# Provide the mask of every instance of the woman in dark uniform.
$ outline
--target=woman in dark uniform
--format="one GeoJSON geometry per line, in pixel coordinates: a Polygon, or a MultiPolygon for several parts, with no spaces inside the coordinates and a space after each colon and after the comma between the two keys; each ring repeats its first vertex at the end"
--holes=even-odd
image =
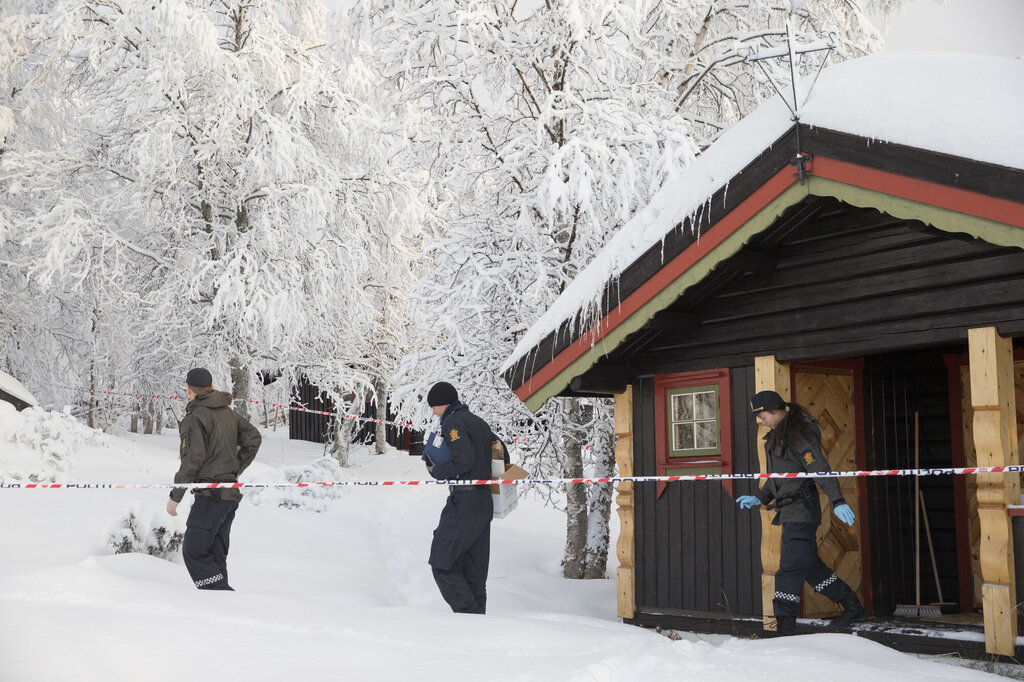
{"type": "MultiPolygon", "coordinates": [[[[833,628],[844,628],[866,616],[855,592],[824,563],[817,552],[816,531],[821,519],[821,510],[815,482],[829,498],[836,516],[851,527],[856,517],[843,498],[836,478],[804,478],[784,479],[772,478],[754,495],[743,495],[736,500],[744,510],[763,504],[775,509],[774,525],[783,525],[779,567],[775,577],[774,611],[778,634],[793,634],[804,582],[832,601],[842,605],[844,612],[830,623],[833,628]]],[[[831,471],[822,450],[819,426],[803,407],[795,403],[787,403],[775,391],[760,391],[750,400],[751,416],[770,429],[764,440],[768,473],[814,472],[822,473],[831,471]]]]}

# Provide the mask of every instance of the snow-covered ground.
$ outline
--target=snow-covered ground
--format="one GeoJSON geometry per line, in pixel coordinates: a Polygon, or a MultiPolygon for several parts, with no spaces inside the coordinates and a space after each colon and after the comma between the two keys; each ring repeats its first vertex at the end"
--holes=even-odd
{"type": "MultiPolygon", "coordinates": [[[[772,678],[798,681],[862,682],[866,680],[997,680],[993,675],[918,659],[853,636],[827,633],[764,641],[690,636],[679,641],[617,621],[615,580],[567,581],[559,577],[565,517],[527,495],[513,514],[493,524],[488,616],[453,615],[438,595],[426,563],[430,537],[447,490],[434,488],[349,487],[309,492],[300,506],[278,506],[293,493],[249,493],[238,511],[228,564],[235,592],[200,592],[193,587],[179,556],[169,561],[142,554],[114,554],[106,539],[132,509],[144,524],[173,521],[163,512],[167,490],[0,489],[0,679],[5,682],[215,679],[274,680],[471,680],[718,681],[772,678]]],[[[64,417],[35,410],[17,413],[0,401],[0,479],[10,481],[30,473],[50,481],[166,483],[176,469],[176,434],[117,437],[93,433],[64,417]]],[[[321,446],[286,440],[280,431],[265,434],[264,446],[245,479],[276,481],[321,457],[321,446]]],[[[426,476],[418,459],[396,452],[377,457],[362,451],[340,475],[350,479],[420,479],[426,476]]]]}

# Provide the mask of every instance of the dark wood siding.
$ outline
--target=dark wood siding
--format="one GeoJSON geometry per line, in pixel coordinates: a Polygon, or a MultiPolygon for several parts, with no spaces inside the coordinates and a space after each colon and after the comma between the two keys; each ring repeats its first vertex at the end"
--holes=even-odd
{"type": "MultiPolygon", "coordinates": [[[[728,615],[759,615],[761,611],[760,517],[757,512],[739,511],[732,497],[753,492],[757,484],[737,481],[731,496],[720,482],[679,482],[669,484],[659,499],[655,483],[637,483],[635,505],[636,537],[636,597],[638,610],[679,609],[728,615]]],[[[656,471],[654,420],[654,383],[651,377],[636,381],[634,456],[636,475],[654,475],[656,471]]],[[[756,431],[747,419],[733,418],[733,462],[736,473],[758,471],[758,462],[754,445],[756,431]]],[[[753,389],[753,367],[731,368],[732,409],[734,415],[745,415],[744,402],[753,389]]]]}
{"type": "Polygon", "coordinates": [[[830,199],[822,201],[814,217],[784,231],[777,226],[751,241],[749,248],[772,254],[777,267],[769,274],[738,273],[720,277],[715,286],[701,285],[684,294],[669,308],[696,315],[697,323],[683,329],[647,334],[642,344],[628,343],[629,353],[614,353],[611,360],[628,364],[637,375],[752,364],[755,356],[772,353],[782,362],[865,355],[901,349],[965,342],[968,328],[995,324],[1004,336],[1024,334],[1024,250],[996,246],[977,240],[953,235],[916,223],[894,219],[872,209],[858,209],[830,199]]]}

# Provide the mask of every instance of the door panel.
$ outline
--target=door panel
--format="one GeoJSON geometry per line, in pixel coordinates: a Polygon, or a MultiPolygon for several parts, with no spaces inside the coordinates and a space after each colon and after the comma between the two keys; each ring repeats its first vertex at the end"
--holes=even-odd
{"type": "MultiPolygon", "coordinates": [[[[856,471],[856,415],[854,399],[854,379],[852,370],[797,367],[794,374],[794,400],[805,407],[818,422],[821,430],[823,452],[832,470],[856,471]]],[[[854,478],[840,478],[839,482],[844,498],[856,515],[855,525],[850,529],[832,513],[831,502],[819,489],[819,496],[823,513],[817,536],[819,554],[825,563],[833,569],[839,577],[860,594],[862,581],[862,554],[859,540],[862,517],[854,478]]],[[[841,608],[805,584],[803,595],[803,616],[810,618],[827,618],[840,614],[841,608]]]]}

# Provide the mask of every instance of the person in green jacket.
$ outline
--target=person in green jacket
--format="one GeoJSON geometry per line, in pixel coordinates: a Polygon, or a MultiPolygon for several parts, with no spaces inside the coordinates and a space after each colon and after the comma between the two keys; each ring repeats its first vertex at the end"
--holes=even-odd
{"type": "MultiPolygon", "coordinates": [[[[189,400],[184,418],[179,425],[181,465],[174,478],[174,483],[235,482],[256,456],[262,439],[258,430],[231,408],[233,397],[226,392],[213,390],[212,374],[202,367],[189,370],[186,379],[186,388],[189,400]]],[[[231,526],[241,497],[239,489],[194,489],[195,500],[189,514],[183,544],[183,557],[187,569],[197,589],[234,590],[229,584],[226,564],[231,526]]],[[[167,503],[167,512],[172,516],[177,516],[177,507],[185,495],[185,488],[174,488],[167,503]]]]}

